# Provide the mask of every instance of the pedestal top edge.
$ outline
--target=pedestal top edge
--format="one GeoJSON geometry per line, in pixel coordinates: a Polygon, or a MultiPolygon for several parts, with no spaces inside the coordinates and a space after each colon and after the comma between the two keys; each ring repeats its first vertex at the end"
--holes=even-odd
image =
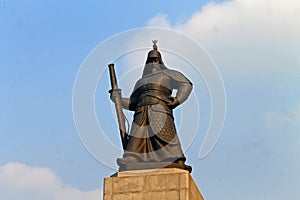
{"type": "Polygon", "coordinates": [[[123,177],[140,176],[156,175],[159,174],[189,174],[189,172],[185,170],[176,168],[161,168],[157,169],[153,169],[139,170],[125,171],[117,172],[114,174],[110,176],[112,177],[123,177]]]}

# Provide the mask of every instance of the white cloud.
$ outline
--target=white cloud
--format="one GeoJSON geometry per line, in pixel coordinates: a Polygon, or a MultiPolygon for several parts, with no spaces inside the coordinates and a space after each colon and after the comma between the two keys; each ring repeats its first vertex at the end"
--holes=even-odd
{"type": "Polygon", "coordinates": [[[283,125],[290,127],[294,125],[294,126],[298,126],[300,122],[300,103],[293,108],[292,109],[281,112],[269,112],[265,114],[265,127],[268,128],[278,128],[278,126],[285,126],[283,125]]]}
{"type": "MultiPolygon", "coordinates": [[[[216,161],[225,160],[229,165],[222,169],[223,173],[233,171],[228,179],[224,178],[228,173],[220,175],[226,182],[227,190],[230,190],[232,185],[246,188],[254,195],[248,199],[283,199],[287,197],[296,199],[299,195],[299,170],[300,162],[298,158],[300,143],[299,133],[300,115],[300,103],[295,107],[295,102],[300,100],[299,95],[300,65],[300,1],[288,0],[234,0],[221,3],[211,3],[194,13],[192,17],[183,23],[179,24],[166,24],[162,27],[171,27],[189,36],[205,47],[219,68],[224,79],[228,100],[228,113],[222,141],[219,141],[218,148],[213,151],[216,161]]],[[[226,199],[247,199],[248,193],[241,190],[232,198],[227,195],[226,199]]],[[[159,15],[149,21],[148,25],[155,26],[155,21],[159,22],[159,15]]],[[[207,190],[207,195],[216,196],[213,190],[207,190]]],[[[203,184],[210,184],[209,177],[207,183],[203,184]]],[[[218,188],[224,188],[222,184],[218,188]]]]}
{"type": "Polygon", "coordinates": [[[164,14],[158,14],[158,15],[148,21],[148,26],[153,27],[160,27],[171,28],[168,16],[164,14]]]}
{"type": "Polygon", "coordinates": [[[20,200],[18,199],[26,200],[63,200],[67,199],[78,200],[99,200],[102,194],[100,190],[84,191],[74,188],[64,183],[58,178],[54,172],[47,168],[35,167],[31,167],[24,164],[18,163],[9,163],[3,166],[0,166],[0,200],[20,200]]]}
{"type": "MultiPolygon", "coordinates": [[[[234,0],[221,3],[210,3],[205,6],[184,23],[173,26],[174,29],[182,32],[190,36],[198,42],[204,45],[224,74],[228,76],[245,76],[261,74],[284,75],[295,75],[300,77],[300,62],[299,58],[300,46],[300,1],[288,0],[284,1],[280,0],[234,0]]],[[[148,25],[154,26],[171,27],[165,15],[160,14],[149,21],[148,25]]]]}

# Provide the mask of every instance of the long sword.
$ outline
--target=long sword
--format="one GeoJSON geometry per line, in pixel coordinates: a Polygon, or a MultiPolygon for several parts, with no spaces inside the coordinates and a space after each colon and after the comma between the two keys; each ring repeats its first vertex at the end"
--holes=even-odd
{"type": "Polygon", "coordinates": [[[108,64],[110,76],[111,85],[111,89],[112,88],[109,93],[116,92],[115,107],[118,120],[118,122],[120,133],[123,149],[124,150],[125,150],[128,142],[128,136],[126,132],[125,124],[125,120],[124,115],[122,108],[121,101],[122,96],[121,91],[118,87],[116,75],[114,67],[114,64],[108,64]]]}

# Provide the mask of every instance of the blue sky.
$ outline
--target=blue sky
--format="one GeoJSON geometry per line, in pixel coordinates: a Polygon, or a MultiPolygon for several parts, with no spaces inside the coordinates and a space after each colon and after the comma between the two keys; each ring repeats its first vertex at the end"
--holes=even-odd
{"type": "MultiPolygon", "coordinates": [[[[220,199],[295,199],[299,198],[300,178],[299,174],[300,166],[300,132],[300,62],[299,58],[300,34],[300,3],[292,0],[282,1],[253,0],[213,1],[193,1],[189,3],[182,1],[76,1],[15,1],[0,1],[0,86],[1,96],[0,133],[1,137],[0,166],[0,199],[49,199],[53,200],[62,199],[62,195],[75,199],[97,199],[101,193],[103,179],[116,171],[103,165],[89,154],[79,139],[73,119],[72,108],[72,92],[77,73],[86,56],[100,43],[112,36],[126,30],[150,26],[169,28],[184,33],[203,46],[217,65],[223,78],[227,97],[227,113],[226,122],[220,139],[210,155],[201,161],[198,157],[199,149],[204,135],[197,136],[190,149],[186,152],[188,159],[194,170],[192,175],[204,196],[209,200],[220,199]],[[48,198],[50,192],[57,194],[48,198]],[[28,191],[35,191],[31,197],[28,191]]],[[[99,90],[106,91],[109,83],[99,90]]],[[[109,104],[108,96],[104,101],[109,104]]]]}

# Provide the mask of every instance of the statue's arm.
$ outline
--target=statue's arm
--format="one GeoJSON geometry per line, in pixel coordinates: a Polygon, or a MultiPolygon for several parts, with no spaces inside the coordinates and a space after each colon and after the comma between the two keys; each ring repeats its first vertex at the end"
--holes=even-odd
{"type": "Polygon", "coordinates": [[[171,79],[172,88],[175,89],[177,89],[176,97],[172,98],[172,102],[170,104],[171,108],[174,108],[183,103],[189,96],[192,90],[193,86],[190,80],[187,78],[181,73],[175,70],[169,70],[168,73],[168,75],[171,79]]]}
{"type": "Polygon", "coordinates": [[[178,85],[178,89],[175,99],[176,97],[179,102],[179,104],[183,103],[188,97],[190,94],[192,90],[192,88],[193,88],[191,83],[179,83],[178,85]]]}
{"type": "Polygon", "coordinates": [[[121,101],[122,108],[127,109],[125,110],[130,110],[129,107],[130,109],[130,105],[131,103],[130,98],[122,98],[121,101]]]}
{"type": "MultiPolygon", "coordinates": [[[[121,97],[121,105],[123,109],[132,110],[131,107],[132,107],[131,104],[132,104],[130,98],[127,98],[121,97]]],[[[121,91],[112,91],[110,96],[111,102],[112,100],[115,104],[117,96],[120,95],[121,95],[121,91]]]]}

